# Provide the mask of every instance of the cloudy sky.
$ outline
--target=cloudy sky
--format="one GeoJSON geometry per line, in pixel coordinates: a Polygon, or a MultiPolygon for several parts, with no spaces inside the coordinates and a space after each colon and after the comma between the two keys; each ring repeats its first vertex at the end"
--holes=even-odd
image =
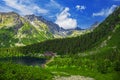
{"type": "Polygon", "coordinates": [[[8,12],[13,11],[18,13],[23,16],[26,15],[33,14],[42,16],[47,19],[54,22],[65,29],[68,29],[78,27],[83,28],[85,29],[89,27],[94,23],[97,21],[98,22],[100,22],[104,20],[107,16],[113,12],[116,7],[120,5],[120,0],[0,0],[0,12],[8,12]]]}

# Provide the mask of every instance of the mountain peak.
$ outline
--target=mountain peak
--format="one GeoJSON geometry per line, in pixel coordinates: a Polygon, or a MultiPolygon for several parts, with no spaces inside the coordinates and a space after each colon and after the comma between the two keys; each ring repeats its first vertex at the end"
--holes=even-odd
{"type": "Polygon", "coordinates": [[[25,18],[30,21],[32,21],[32,22],[36,20],[44,23],[48,26],[50,31],[54,34],[57,32],[59,32],[61,29],[59,26],[51,21],[46,20],[46,19],[41,16],[37,16],[33,14],[31,15],[26,15],[25,18]]]}
{"type": "Polygon", "coordinates": [[[18,15],[19,17],[19,14],[15,12],[11,11],[13,12],[0,12],[1,15],[18,15]]]}
{"type": "Polygon", "coordinates": [[[36,17],[33,13],[32,15],[28,15],[24,16],[25,18],[31,21],[33,21],[36,17]]]}

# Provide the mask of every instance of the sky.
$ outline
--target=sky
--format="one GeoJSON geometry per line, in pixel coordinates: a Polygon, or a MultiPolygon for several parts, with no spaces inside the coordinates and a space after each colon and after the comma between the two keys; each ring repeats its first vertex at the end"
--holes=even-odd
{"type": "Polygon", "coordinates": [[[88,28],[93,24],[96,22],[101,22],[114,11],[117,6],[120,6],[120,0],[0,0],[0,12],[9,12],[13,11],[23,16],[26,15],[34,14],[38,16],[43,16],[44,18],[57,24],[61,27],[65,29],[73,29],[77,27],[79,27],[83,29],[87,29],[88,28]]]}

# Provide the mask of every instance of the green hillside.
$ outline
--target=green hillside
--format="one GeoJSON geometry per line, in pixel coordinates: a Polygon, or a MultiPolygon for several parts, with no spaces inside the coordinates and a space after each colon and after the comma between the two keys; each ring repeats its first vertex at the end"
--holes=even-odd
{"type": "MultiPolygon", "coordinates": [[[[9,62],[4,63],[0,62],[0,79],[7,80],[14,80],[12,79],[18,80],[22,79],[24,80],[28,79],[31,80],[35,79],[36,80],[50,80],[55,79],[53,77],[57,76],[59,77],[64,76],[69,77],[74,75],[90,77],[95,79],[96,80],[119,80],[120,76],[120,27],[120,7],[119,7],[109,16],[97,27],[91,32],[88,33],[77,37],[60,39],[49,40],[42,42],[22,47],[8,48],[1,48],[0,51],[0,60],[3,60],[3,62],[7,60],[9,62]],[[35,66],[34,68],[34,65],[29,66],[25,65],[23,59],[23,64],[16,64],[13,62],[14,58],[19,58],[20,60],[25,57],[28,57],[25,59],[34,58],[36,59],[34,60],[44,59],[46,60],[44,64],[42,65],[43,69],[39,66],[35,66]],[[56,56],[46,56],[42,55],[42,54],[46,53],[49,52],[56,53],[56,56]],[[45,75],[45,72],[47,72],[47,75],[45,75]],[[18,75],[20,74],[26,74],[24,75],[18,75]],[[16,68],[14,70],[14,67],[18,67],[16,68]]],[[[33,60],[29,61],[32,62],[32,61],[33,60]]]]}
{"type": "Polygon", "coordinates": [[[12,12],[8,12],[10,13],[0,13],[0,43],[1,41],[0,47],[12,47],[19,46],[23,46],[35,43],[39,43],[38,42],[53,38],[52,34],[50,33],[48,29],[44,29],[42,28],[47,28],[47,25],[41,22],[41,23],[38,24],[41,26],[37,26],[37,27],[33,25],[28,21],[27,20],[16,13],[12,12]]]}
{"type": "MultiPolygon", "coordinates": [[[[100,27],[98,27],[93,31],[89,33],[85,34],[84,35],[72,38],[57,39],[45,41],[40,43],[34,44],[20,48],[23,50],[21,51],[26,51],[22,53],[27,53],[31,52],[36,53],[41,53],[39,52],[43,53],[47,51],[51,51],[61,55],[62,54],[75,54],[80,52],[84,52],[84,51],[93,49],[94,48],[100,47],[100,46],[105,40],[108,41],[110,40],[106,40],[110,37],[110,39],[112,39],[111,36],[112,38],[111,34],[112,36],[116,31],[117,30],[119,29],[120,21],[120,8],[118,8],[115,12],[108,17],[107,17],[105,21],[98,26],[100,27]]],[[[120,40],[118,38],[114,40],[118,40],[117,41],[113,43],[114,44],[117,46],[115,47],[120,47],[117,45],[116,44],[118,44],[120,40]]],[[[118,35],[117,37],[119,37],[118,35]]],[[[112,46],[112,42],[111,44],[112,46]]]]}

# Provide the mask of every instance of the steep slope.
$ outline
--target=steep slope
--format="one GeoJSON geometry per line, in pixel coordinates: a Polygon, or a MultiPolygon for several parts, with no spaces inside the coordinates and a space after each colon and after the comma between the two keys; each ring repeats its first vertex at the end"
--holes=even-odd
{"type": "MultiPolygon", "coordinates": [[[[54,38],[61,38],[70,37],[74,37],[80,35],[81,35],[82,31],[82,29],[77,27],[74,29],[64,29],[61,27],[60,27],[56,24],[43,18],[42,16],[35,16],[34,14],[32,15],[26,15],[25,18],[26,19],[30,22],[32,22],[30,23],[37,27],[38,25],[40,28],[41,24],[42,23],[43,23],[47,25],[48,27],[47,28],[49,31],[50,32],[54,35],[54,38]],[[77,34],[77,35],[74,36],[73,33],[74,32],[78,33],[77,34]]],[[[41,28],[44,30],[47,30],[45,29],[41,28]]]]}
{"type": "MultiPolygon", "coordinates": [[[[120,25],[120,8],[117,8],[114,13],[112,13],[109,17],[108,16],[104,22],[103,22],[96,28],[91,32],[87,34],[77,37],[72,38],[60,39],[51,40],[39,43],[40,44],[35,44],[28,46],[22,48],[26,50],[25,51],[26,53],[31,52],[37,53],[41,52],[42,53],[46,51],[51,51],[55,52],[59,54],[67,54],[71,53],[73,54],[81,52],[88,50],[89,50],[98,46],[102,44],[101,43],[105,40],[107,40],[108,36],[112,35],[115,29],[116,29],[116,25],[120,25]]],[[[118,38],[117,41],[119,41],[118,38]]]]}
{"type": "Polygon", "coordinates": [[[19,46],[23,46],[31,44],[40,42],[46,40],[53,38],[58,38],[73,37],[81,35],[81,32],[83,35],[83,32],[81,28],[78,28],[66,30],[60,27],[56,24],[52,22],[45,19],[41,16],[29,15],[25,15],[27,16],[22,17],[18,14],[14,12],[10,12],[6,13],[2,12],[0,14],[0,34],[1,38],[0,40],[1,42],[0,47],[10,47],[19,46]]]}
{"type": "Polygon", "coordinates": [[[30,15],[26,15],[25,18],[31,22],[36,26],[42,26],[38,24],[41,23],[39,22],[46,24],[47,25],[50,32],[54,34],[58,33],[60,31],[64,30],[64,29],[60,27],[56,24],[50,21],[48,21],[41,16],[30,15]]]}
{"type": "Polygon", "coordinates": [[[89,29],[92,30],[99,26],[100,23],[96,21],[96,22],[91,25],[89,29]]]}
{"type": "Polygon", "coordinates": [[[0,13],[0,43],[1,41],[0,47],[9,47],[18,46],[22,46],[31,44],[39,42],[44,40],[51,39],[53,37],[51,33],[48,31],[47,26],[47,25],[41,22],[42,23],[38,23],[42,26],[39,27],[38,25],[38,27],[34,26],[28,21],[16,13],[12,12],[7,12],[9,13],[0,13]],[[43,29],[44,28],[46,29],[43,29]]]}
{"type": "MultiPolygon", "coordinates": [[[[38,76],[39,74],[33,74],[40,70],[40,74],[42,74],[46,73],[44,71],[37,66],[35,67],[29,66],[31,67],[24,67],[11,63],[10,64],[6,63],[0,63],[1,67],[1,75],[0,77],[3,79],[20,79],[24,77],[24,78],[29,79],[34,79],[32,78],[39,79],[46,79],[51,80],[54,78],[51,76],[54,76],[59,79],[60,76],[62,79],[65,79],[61,76],[72,76],[72,79],[72,80],[77,78],[72,75],[76,75],[87,76],[94,78],[96,80],[119,80],[120,78],[120,31],[120,7],[116,9],[114,13],[113,13],[108,17],[97,27],[91,32],[78,37],[71,38],[61,39],[50,40],[23,47],[4,49],[0,49],[0,57],[3,58],[5,57],[5,59],[9,57],[9,59],[10,63],[13,57],[17,56],[15,57],[22,58],[19,56],[27,56],[38,57],[36,58],[43,56],[41,53],[43,53],[47,51],[49,53],[53,52],[57,53],[57,55],[52,57],[50,61],[46,66],[47,66],[47,68],[43,68],[47,70],[47,76],[44,76],[40,75],[43,77],[38,76]],[[26,74],[24,72],[27,70],[26,74]],[[22,75],[23,74],[24,74],[26,75],[22,75]],[[10,75],[12,76],[7,76],[10,75]],[[50,70],[50,74],[49,72],[50,70]]],[[[49,57],[47,56],[47,58],[51,58],[49,57]]]]}

